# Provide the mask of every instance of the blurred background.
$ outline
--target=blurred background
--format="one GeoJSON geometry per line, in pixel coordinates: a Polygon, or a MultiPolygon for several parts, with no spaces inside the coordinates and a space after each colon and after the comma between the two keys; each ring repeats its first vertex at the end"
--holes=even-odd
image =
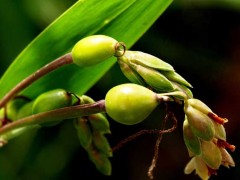
{"type": "MultiPolygon", "coordinates": [[[[194,96],[207,104],[219,116],[228,118],[229,122],[225,125],[227,133],[228,142],[237,146],[236,151],[232,154],[237,167],[228,169],[222,166],[216,175],[210,179],[230,179],[237,180],[240,176],[239,154],[240,139],[239,134],[240,128],[239,124],[240,116],[240,0],[176,0],[131,49],[141,51],[152,54],[170,63],[176,71],[188,80],[193,86],[194,96]]],[[[148,180],[147,174],[153,155],[157,135],[145,135],[127,144],[116,152],[111,160],[114,174],[110,177],[106,177],[98,173],[93,164],[89,161],[86,153],[80,146],[74,129],[71,122],[64,122],[57,126],[30,132],[12,140],[8,145],[0,150],[0,180],[63,179],[95,179],[100,178],[108,180],[148,180]]],[[[49,24],[76,1],[73,0],[0,0],[0,77],[17,55],[49,24]]],[[[183,113],[181,107],[175,107],[178,120],[178,128],[173,133],[164,135],[160,146],[159,159],[155,173],[155,179],[199,179],[195,174],[184,175],[183,170],[189,159],[187,151],[182,138],[182,131],[183,113]]],[[[142,129],[151,129],[161,127],[161,123],[164,116],[164,107],[161,106],[152,113],[148,119],[139,125],[131,126],[123,126],[110,120],[112,134],[107,137],[113,147],[121,140],[142,129]]],[[[86,94],[97,100],[103,99],[107,91],[115,85],[128,82],[116,65],[92,88],[86,94]]],[[[166,126],[171,127],[171,122],[166,126]]]]}

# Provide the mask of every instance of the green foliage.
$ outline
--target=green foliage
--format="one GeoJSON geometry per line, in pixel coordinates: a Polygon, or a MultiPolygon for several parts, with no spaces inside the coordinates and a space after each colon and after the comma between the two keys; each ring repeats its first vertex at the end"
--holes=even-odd
{"type": "MultiPolygon", "coordinates": [[[[88,35],[95,34],[106,34],[120,41],[124,41],[129,49],[163,12],[171,2],[173,0],[156,1],[152,2],[151,0],[132,0],[124,1],[120,0],[110,1],[97,1],[99,0],[85,1],[81,0],[75,4],[47,28],[34,40],[26,48],[15,60],[0,80],[0,98],[4,96],[11,88],[24,78],[49,62],[65,53],[70,51],[74,44],[80,39],[88,35]]],[[[62,68],[52,73],[35,83],[24,91],[27,96],[34,97],[47,90],[59,87],[70,90],[79,94],[83,94],[116,62],[112,59],[110,60],[90,68],[80,68],[74,65],[62,68]]]]}

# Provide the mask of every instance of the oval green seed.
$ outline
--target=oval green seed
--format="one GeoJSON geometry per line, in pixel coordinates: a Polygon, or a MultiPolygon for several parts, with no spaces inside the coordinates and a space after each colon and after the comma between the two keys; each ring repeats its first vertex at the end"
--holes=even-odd
{"type": "MultiPolygon", "coordinates": [[[[42,112],[48,111],[65,107],[70,106],[72,103],[72,98],[71,94],[66,91],[62,89],[56,89],[44,93],[40,95],[35,99],[32,109],[33,114],[36,114],[42,112]]],[[[57,122],[45,123],[41,125],[47,126],[51,126],[55,125],[59,123],[59,121],[57,122]]]]}
{"type": "Polygon", "coordinates": [[[62,89],[56,89],[44,93],[38,96],[34,102],[32,112],[33,110],[33,114],[52,110],[65,107],[68,106],[70,106],[72,101],[72,96],[66,91],[62,89]]]}
{"type": "Polygon", "coordinates": [[[118,122],[122,124],[129,125],[133,125],[141,122],[155,109],[158,104],[156,96],[156,94],[152,91],[142,86],[134,84],[124,84],[116,86],[115,87],[109,90],[107,94],[105,99],[106,111],[111,118],[118,122]]]}
{"type": "Polygon", "coordinates": [[[116,47],[118,42],[114,39],[110,37],[103,35],[92,35],[94,36],[89,36],[84,38],[77,42],[77,44],[73,47],[72,52],[72,54],[73,62],[79,66],[84,67],[94,65],[103,61],[115,55],[116,51],[116,47]]]}

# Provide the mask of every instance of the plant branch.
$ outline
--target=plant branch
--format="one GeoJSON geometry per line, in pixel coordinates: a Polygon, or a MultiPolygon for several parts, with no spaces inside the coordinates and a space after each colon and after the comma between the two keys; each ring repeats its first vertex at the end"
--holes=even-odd
{"type": "Polygon", "coordinates": [[[30,75],[20,82],[4,96],[0,102],[0,108],[4,107],[7,103],[9,101],[21,91],[28,86],[43,76],[52,71],[64,65],[73,63],[72,57],[71,53],[69,53],[64,55],[49,63],[32,74],[30,75]]]}
{"type": "Polygon", "coordinates": [[[54,110],[41,113],[32,115],[13,122],[6,125],[1,128],[0,129],[0,136],[13,130],[16,129],[27,126],[32,125],[40,124],[54,121],[58,121],[66,119],[70,119],[82,116],[85,116],[105,111],[105,103],[104,99],[99,101],[91,104],[77,105],[54,110]]]}

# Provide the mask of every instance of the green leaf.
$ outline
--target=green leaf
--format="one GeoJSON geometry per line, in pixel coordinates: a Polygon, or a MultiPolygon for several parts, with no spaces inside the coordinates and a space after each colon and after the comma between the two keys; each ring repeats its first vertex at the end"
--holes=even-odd
{"type": "MultiPolygon", "coordinates": [[[[56,20],[25,48],[8,69],[0,80],[0,99],[12,88],[19,82],[30,74],[54,59],[70,51],[74,44],[83,37],[93,34],[105,34],[125,43],[129,49],[139,38],[140,38],[153,23],[164,11],[173,0],[160,0],[156,1],[148,0],[129,0],[125,1],[121,0],[108,1],[90,0],[81,0],[76,3],[56,20]]],[[[41,93],[50,89],[59,88],[63,88],[80,94],[84,93],[99,80],[104,73],[117,61],[113,58],[102,63],[92,67],[86,68],[80,68],[75,65],[68,65],[57,70],[40,79],[22,92],[29,97],[34,97],[41,93]]]]}

